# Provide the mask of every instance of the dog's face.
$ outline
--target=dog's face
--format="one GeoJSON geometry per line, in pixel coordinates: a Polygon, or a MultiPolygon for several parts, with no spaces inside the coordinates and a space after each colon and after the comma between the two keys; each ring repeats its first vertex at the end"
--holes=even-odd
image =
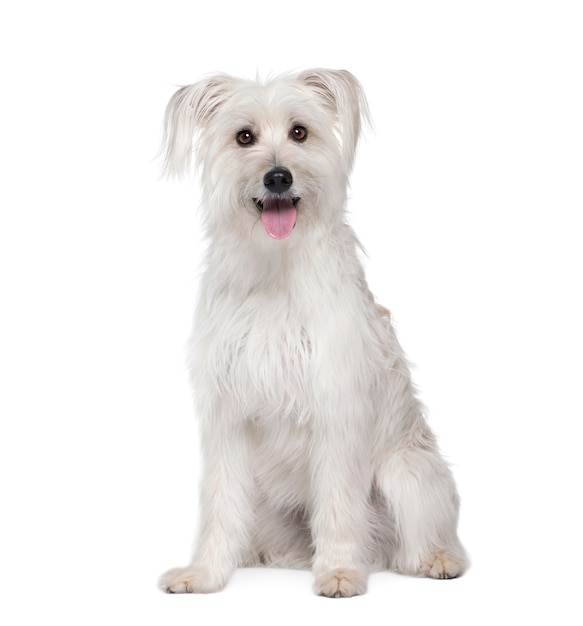
{"type": "Polygon", "coordinates": [[[166,115],[166,172],[179,174],[190,167],[193,138],[196,138],[196,161],[201,170],[204,198],[205,221],[211,236],[242,234],[261,244],[286,241],[287,245],[318,224],[332,224],[343,216],[347,182],[358,140],[362,118],[368,115],[362,90],[357,80],[348,71],[312,70],[300,74],[278,77],[263,84],[222,75],[214,76],[178,91],[170,101],[166,115]]]}

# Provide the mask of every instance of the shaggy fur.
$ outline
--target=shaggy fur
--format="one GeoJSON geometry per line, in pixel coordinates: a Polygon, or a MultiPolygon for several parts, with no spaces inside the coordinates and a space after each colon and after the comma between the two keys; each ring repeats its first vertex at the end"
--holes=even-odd
{"type": "Polygon", "coordinates": [[[191,565],[165,573],[159,584],[168,592],[213,592],[222,588],[236,566],[255,565],[314,569],[315,593],[336,598],[365,593],[369,571],[387,568],[408,574],[450,579],[463,573],[467,559],[457,536],[458,498],[452,475],[440,455],[411,382],[408,366],[395,336],[388,311],[373,301],[358,255],[359,243],[345,220],[346,191],[361,127],[368,115],[361,85],[346,71],[314,70],[276,77],[262,84],[218,74],[179,90],[170,101],[166,112],[165,173],[178,175],[191,168],[193,138],[202,182],[204,222],[210,242],[191,345],[191,370],[205,462],[199,537],[191,565]]]}

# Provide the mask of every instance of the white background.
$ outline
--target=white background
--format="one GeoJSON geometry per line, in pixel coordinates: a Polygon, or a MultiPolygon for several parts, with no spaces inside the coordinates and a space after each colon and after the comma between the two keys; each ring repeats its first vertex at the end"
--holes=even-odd
{"type": "Polygon", "coordinates": [[[324,2],[67,1],[4,3],[0,17],[1,74],[0,373],[1,429],[0,616],[5,624],[130,624],[257,623],[522,624],[535,618],[560,625],[581,623],[581,442],[582,318],[583,26],[578,1],[324,2]],[[166,568],[186,563],[194,534],[199,474],[197,437],[184,363],[202,248],[197,212],[198,193],[195,184],[158,181],[157,153],[164,107],[175,88],[216,70],[245,75],[314,66],[350,69],[364,84],[376,126],[359,149],[350,202],[351,220],[369,254],[366,264],[371,289],[392,312],[443,450],[452,464],[462,498],[461,534],[474,562],[466,577],[450,582],[413,579],[387,573],[372,575],[367,596],[336,602],[312,596],[310,572],[238,570],[224,592],[211,596],[166,596],[156,589],[156,579],[166,568]]]}

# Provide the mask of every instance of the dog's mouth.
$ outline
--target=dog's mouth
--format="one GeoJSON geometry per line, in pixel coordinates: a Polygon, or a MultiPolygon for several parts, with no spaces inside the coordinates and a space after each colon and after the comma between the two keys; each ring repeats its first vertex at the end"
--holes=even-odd
{"type": "Polygon", "coordinates": [[[283,239],[290,235],[295,225],[297,217],[297,207],[300,201],[300,197],[278,196],[260,200],[257,198],[253,198],[253,202],[260,213],[262,223],[268,235],[273,238],[279,240],[283,239]]]}

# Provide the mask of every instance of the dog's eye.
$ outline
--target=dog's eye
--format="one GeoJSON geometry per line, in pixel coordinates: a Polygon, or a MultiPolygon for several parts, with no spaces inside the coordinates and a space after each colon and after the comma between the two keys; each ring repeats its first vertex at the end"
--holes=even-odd
{"type": "Polygon", "coordinates": [[[290,133],[290,137],[294,140],[298,142],[302,142],[306,139],[308,134],[306,128],[302,126],[294,126],[290,133]]]}
{"type": "Polygon", "coordinates": [[[255,138],[252,132],[248,128],[240,131],[237,135],[236,139],[238,144],[242,146],[247,146],[252,144],[255,142],[255,138]]]}

